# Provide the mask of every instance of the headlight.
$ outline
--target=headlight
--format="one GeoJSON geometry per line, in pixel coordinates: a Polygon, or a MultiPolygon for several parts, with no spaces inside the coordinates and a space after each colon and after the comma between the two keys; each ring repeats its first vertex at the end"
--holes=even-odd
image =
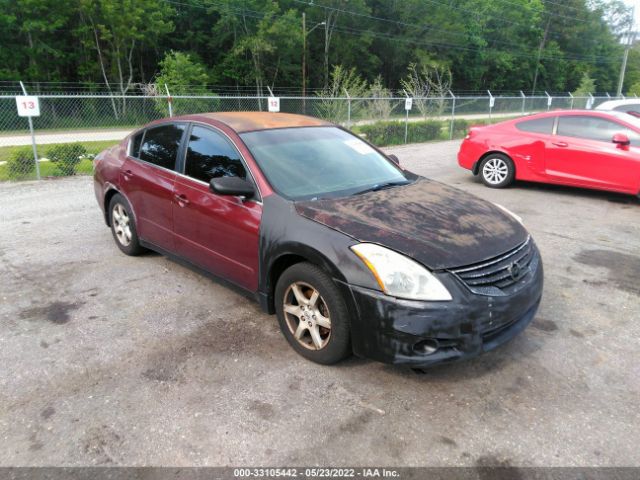
{"type": "Polygon", "coordinates": [[[522,217],[521,217],[500,204],[494,203],[495,207],[496,206],[511,216],[516,220],[523,225],[524,225],[522,217]]]}
{"type": "Polygon", "coordinates": [[[355,252],[370,270],[383,291],[389,295],[402,298],[415,300],[448,301],[452,299],[449,292],[435,276],[425,268],[408,257],[376,244],[368,243],[362,243],[350,247],[355,252]]]}

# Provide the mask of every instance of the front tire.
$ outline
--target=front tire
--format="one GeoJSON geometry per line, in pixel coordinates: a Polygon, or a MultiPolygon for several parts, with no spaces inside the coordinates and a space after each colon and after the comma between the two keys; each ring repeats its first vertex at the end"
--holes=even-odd
{"type": "Polygon", "coordinates": [[[140,244],[132,210],[126,199],[121,194],[115,194],[111,199],[109,203],[109,216],[112,233],[117,246],[125,254],[131,256],[136,256],[146,251],[140,244]]]}
{"type": "Polygon", "coordinates": [[[290,266],[280,277],[275,288],[275,306],[280,327],[285,337],[294,350],[302,356],[316,363],[327,365],[334,364],[351,355],[351,347],[348,309],[342,296],[332,279],[320,268],[310,263],[305,262],[290,266]]]}
{"type": "Polygon", "coordinates": [[[481,163],[479,171],[482,182],[487,186],[491,188],[503,188],[513,183],[515,176],[515,167],[511,159],[503,154],[496,153],[488,155],[481,163]]]}

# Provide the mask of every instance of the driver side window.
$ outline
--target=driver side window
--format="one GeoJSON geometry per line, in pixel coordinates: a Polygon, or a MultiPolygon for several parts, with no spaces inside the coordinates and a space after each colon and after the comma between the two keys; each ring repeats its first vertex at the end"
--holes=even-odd
{"type": "Polygon", "coordinates": [[[580,138],[604,142],[611,143],[613,135],[617,133],[622,133],[628,136],[633,146],[640,146],[640,135],[635,132],[616,122],[605,119],[601,117],[583,115],[585,116],[560,116],[558,120],[557,135],[580,138]]]}
{"type": "Polygon", "coordinates": [[[194,126],[191,132],[186,153],[185,168],[185,175],[207,183],[213,178],[228,176],[234,176],[246,179],[247,174],[239,153],[231,143],[222,135],[207,128],[194,126]]]}

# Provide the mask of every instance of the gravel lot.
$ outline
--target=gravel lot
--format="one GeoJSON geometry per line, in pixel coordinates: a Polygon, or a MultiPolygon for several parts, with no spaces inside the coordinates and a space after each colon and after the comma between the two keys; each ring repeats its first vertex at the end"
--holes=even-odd
{"type": "Polygon", "coordinates": [[[424,374],[354,358],[335,367],[322,367],[302,360],[279,334],[276,318],[262,314],[258,306],[234,290],[154,253],[131,259],[119,253],[98,211],[89,177],[0,185],[0,266],[2,290],[0,296],[0,465],[386,465],[640,466],[640,283],[640,203],[631,197],[522,183],[501,192],[484,187],[454,161],[459,142],[389,148],[409,169],[499,203],[521,215],[540,247],[546,268],[545,292],[539,314],[525,333],[506,346],[473,361],[435,368],[424,374]]]}

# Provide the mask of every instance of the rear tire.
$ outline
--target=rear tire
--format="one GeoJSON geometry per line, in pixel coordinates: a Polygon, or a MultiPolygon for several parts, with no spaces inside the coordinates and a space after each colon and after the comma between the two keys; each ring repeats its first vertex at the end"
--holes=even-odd
{"type": "Polygon", "coordinates": [[[515,167],[511,159],[506,155],[498,153],[492,153],[482,160],[479,169],[480,178],[485,185],[491,188],[503,188],[513,183],[515,176],[515,167]]]}
{"type": "Polygon", "coordinates": [[[283,272],[278,280],[275,290],[275,307],[280,327],[285,337],[294,350],[302,356],[316,363],[327,365],[334,364],[351,355],[352,351],[350,339],[349,312],[342,296],[330,276],[317,266],[306,262],[293,265],[283,272]]]}
{"type": "Polygon", "coordinates": [[[116,244],[121,251],[127,255],[132,256],[137,256],[144,252],[146,249],[140,245],[132,209],[126,199],[121,194],[115,194],[110,200],[108,209],[111,228],[112,233],[116,244]]]}

